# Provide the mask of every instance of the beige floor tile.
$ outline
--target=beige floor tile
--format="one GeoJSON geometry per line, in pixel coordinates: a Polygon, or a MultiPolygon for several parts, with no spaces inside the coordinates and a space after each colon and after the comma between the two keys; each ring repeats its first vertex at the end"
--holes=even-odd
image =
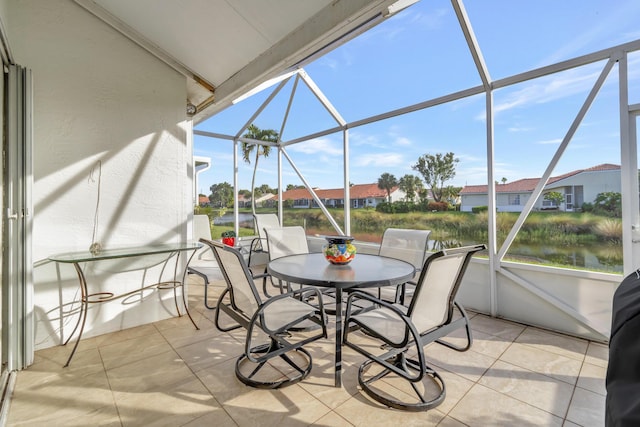
{"type": "Polygon", "coordinates": [[[109,422],[113,421],[113,416],[116,415],[112,393],[104,371],[87,375],[79,375],[60,373],[54,378],[50,377],[44,383],[27,386],[20,383],[20,377],[11,400],[8,424],[13,426],[23,423],[30,423],[34,425],[67,425],[68,420],[86,420],[93,418],[109,422]]]}
{"type": "Polygon", "coordinates": [[[436,425],[439,427],[467,427],[467,425],[463,423],[448,416],[444,417],[441,422],[436,425]]]}
{"type": "Polygon", "coordinates": [[[411,412],[391,409],[380,404],[370,399],[364,394],[357,394],[335,409],[336,413],[355,426],[401,426],[405,427],[412,426],[435,426],[444,418],[444,414],[436,409],[434,409],[424,412],[411,412]]]}
{"type": "Polygon", "coordinates": [[[602,395],[606,395],[606,385],[605,381],[607,368],[601,366],[584,363],[578,379],[577,386],[602,395]]]}
{"type": "MultiPolygon", "coordinates": [[[[412,413],[387,408],[370,399],[358,386],[358,369],[366,358],[348,347],[343,348],[343,387],[334,388],[335,325],[330,315],[329,337],[305,346],[314,359],[312,373],[298,384],[278,390],[259,390],[244,385],[235,376],[235,360],[244,350],[245,331],[219,332],[213,324],[215,311],[203,307],[203,284],[191,284],[190,304],[192,315],[202,330],[196,330],[186,316],[175,317],[139,327],[82,340],[70,367],[62,368],[73,346],[58,346],[36,352],[34,365],[17,374],[16,387],[9,411],[9,425],[55,425],[76,426],[99,425],[219,426],[284,425],[346,426],[407,425],[472,426],[561,425],[564,420],[536,407],[554,406],[549,401],[550,389],[569,387],[567,394],[572,397],[565,426],[600,426],[604,417],[603,387],[609,348],[600,343],[593,343],[516,324],[471,312],[475,343],[471,351],[460,353],[432,343],[426,350],[427,360],[444,377],[448,395],[440,406],[425,413],[412,413]],[[493,390],[474,382],[479,381],[503,392],[493,390]],[[567,381],[567,377],[577,383],[577,388],[567,381]]],[[[366,336],[354,337],[357,342],[375,353],[383,352],[378,343],[366,336]]],[[[383,386],[385,390],[404,393],[406,384],[388,380],[383,386]]],[[[463,342],[462,330],[450,336],[454,342],[463,342]]],[[[266,372],[281,375],[270,362],[266,372]]],[[[223,288],[215,285],[211,294],[219,295],[223,288]]]]}
{"type": "Polygon", "coordinates": [[[438,373],[440,374],[444,381],[446,389],[446,396],[444,401],[436,408],[447,415],[473,386],[475,383],[461,376],[443,369],[437,369],[438,373]]]}
{"type": "Polygon", "coordinates": [[[236,360],[244,351],[244,343],[227,334],[218,334],[204,340],[196,342],[192,344],[176,348],[175,350],[178,354],[194,372],[199,370],[208,368],[231,359],[236,360]]]}
{"type": "MultiPolygon", "coordinates": [[[[513,342],[498,336],[489,334],[479,331],[472,330],[472,336],[473,340],[471,348],[477,352],[497,359],[511,344],[513,342]]],[[[445,338],[447,342],[449,342],[459,347],[467,345],[466,331],[464,329],[459,329],[450,334],[445,338]]]]}
{"type": "Polygon", "coordinates": [[[588,341],[581,339],[546,331],[533,327],[529,327],[517,338],[516,342],[545,350],[550,352],[555,353],[578,360],[582,362],[584,359],[588,345],[588,341]]]}
{"type": "Polygon", "coordinates": [[[596,343],[591,341],[588,346],[586,355],[585,362],[595,365],[603,367],[607,367],[608,363],[609,353],[609,348],[607,344],[596,343]]]}
{"type": "Polygon", "coordinates": [[[85,348],[83,352],[78,351],[75,353],[68,367],[63,368],[67,361],[72,351],[72,346],[69,345],[65,346],[58,346],[36,352],[32,367],[41,366],[43,370],[54,370],[63,369],[69,372],[75,372],[79,371],[87,373],[93,373],[104,370],[103,363],[99,351],[97,347],[85,348]]]}
{"type": "Polygon", "coordinates": [[[449,416],[471,427],[483,427],[487,426],[498,427],[531,426],[561,426],[563,421],[561,418],[493,390],[481,385],[475,385],[463,398],[449,414],[449,416]]]}
{"type": "Polygon", "coordinates": [[[182,427],[213,427],[211,426],[220,427],[237,427],[238,425],[227,413],[224,409],[220,408],[221,409],[214,409],[209,411],[204,415],[196,419],[181,426],[182,427]]]}
{"type": "Polygon", "coordinates": [[[496,360],[495,358],[482,354],[476,352],[472,349],[465,352],[458,352],[436,343],[432,343],[425,348],[425,356],[427,360],[427,364],[432,364],[436,370],[439,367],[447,370],[470,380],[476,383],[479,379],[496,360]]]}
{"type": "Polygon", "coordinates": [[[181,426],[210,413],[216,413],[224,417],[226,415],[219,405],[197,378],[194,375],[191,381],[162,389],[140,393],[125,391],[114,392],[114,396],[122,422],[123,426],[181,426]]]}
{"type": "Polygon", "coordinates": [[[7,426],[10,427],[18,426],[23,427],[62,426],[67,427],[83,427],[90,426],[113,427],[121,427],[122,425],[115,405],[109,405],[93,410],[89,412],[75,415],[64,414],[63,416],[59,416],[60,414],[55,413],[43,420],[19,422],[18,424],[8,423],[7,426]]]}
{"type": "Polygon", "coordinates": [[[576,383],[582,365],[581,361],[561,355],[559,351],[551,352],[536,346],[532,346],[516,343],[512,344],[499,359],[511,364],[519,366],[526,369],[544,374],[573,385],[576,383]]]}
{"type": "Polygon", "coordinates": [[[574,392],[566,419],[577,424],[582,426],[597,427],[604,425],[605,413],[605,396],[586,390],[577,387],[574,392]]]}
{"type": "Polygon", "coordinates": [[[201,315],[198,315],[199,319],[196,323],[200,329],[196,329],[190,321],[171,328],[161,329],[160,332],[170,345],[175,349],[211,339],[211,338],[223,334],[214,325],[212,321],[201,315]]]}
{"type": "Polygon", "coordinates": [[[154,335],[158,333],[153,323],[140,326],[129,328],[123,330],[102,335],[94,338],[98,346],[108,345],[140,338],[149,335],[154,335]]]}
{"type": "Polygon", "coordinates": [[[314,423],[313,422],[312,426],[317,427],[349,427],[354,426],[343,418],[334,412],[330,412],[324,416],[314,423]]]}
{"type": "Polygon", "coordinates": [[[149,357],[173,350],[164,337],[156,330],[153,334],[149,334],[112,344],[107,344],[100,346],[99,350],[104,364],[107,370],[139,361],[143,361],[149,357]]]}
{"type": "Polygon", "coordinates": [[[342,374],[342,387],[335,387],[334,363],[332,358],[324,361],[314,358],[312,372],[306,379],[299,383],[301,387],[330,408],[334,409],[350,398],[354,394],[358,393],[358,382],[357,377],[359,366],[353,365],[345,365],[342,374]]]}
{"type": "Polygon", "coordinates": [[[114,392],[124,392],[141,393],[155,391],[162,391],[164,387],[173,387],[177,384],[190,381],[193,377],[192,372],[174,351],[167,351],[155,356],[151,356],[141,360],[108,370],[107,373],[111,387],[114,392]]]}
{"type": "Polygon", "coordinates": [[[482,378],[479,383],[491,389],[553,414],[559,417],[564,417],[568,409],[573,389],[571,384],[498,360],[482,378]]]}
{"type": "Polygon", "coordinates": [[[471,319],[470,323],[472,330],[482,332],[500,337],[508,341],[513,341],[524,331],[525,326],[499,319],[489,317],[489,316],[478,314],[471,319]]]}
{"type": "Polygon", "coordinates": [[[246,393],[228,400],[222,406],[240,426],[264,426],[268,425],[287,426],[300,426],[312,424],[326,415],[330,412],[329,408],[296,384],[291,386],[269,391],[257,389],[251,389],[246,393]]]}

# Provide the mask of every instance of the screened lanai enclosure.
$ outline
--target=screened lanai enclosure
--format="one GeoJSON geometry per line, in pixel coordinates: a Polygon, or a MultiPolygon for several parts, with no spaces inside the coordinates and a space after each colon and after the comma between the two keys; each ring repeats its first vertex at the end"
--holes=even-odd
{"type": "MultiPolygon", "coordinates": [[[[211,156],[213,168],[219,171],[219,181],[231,180],[237,194],[253,167],[242,162],[242,144],[269,145],[270,157],[261,159],[257,177],[274,177],[281,223],[286,216],[282,194],[289,184],[304,186],[323,215],[327,217],[334,233],[352,235],[352,203],[345,203],[339,220],[317,193],[319,189],[343,187],[343,201],[351,200],[350,185],[375,182],[376,177],[400,164],[411,174],[410,166],[422,153],[453,152],[459,157],[456,171],[465,178],[458,185],[485,186],[486,234],[472,242],[488,244],[488,256],[473,261],[461,292],[462,304],[477,311],[599,341],[609,340],[612,295],[623,276],[637,269],[640,262],[637,133],[640,99],[640,40],[627,41],[586,51],[568,48],[580,36],[561,32],[566,41],[541,34],[546,28],[540,23],[514,22],[525,14],[508,8],[500,13],[483,3],[455,1],[416,4],[315,61],[292,68],[235,101],[232,107],[194,126],[196,154],[211,156]],[[575,264],[529,263],[513,256],[514,242],[553,183],[574,175],[584,177],[564,187],[565,205],[580,215],[582,200],[573,208],[572,198],[582,197],[583,185],[599,193],[621,193],[621,233],[613,243],[598,243],[596,250],[584,254],[570,244],[575,264]],[[511,194],[507,202],[501,203],[508,175],[526,176],[531,187],[526,196],[511,194]],[[279,132],[278,142],[256,141],[243,136],[250,124],[279,132]],[[497,233],[505,221],[501,215],[508,207],[519,213],[501,238],[497,233]],[[616,166],[614,184],[595,173],[604,164],[616,166]],[[526,39],[536,32],[541,53],[541,59],[526,39]],[[391,50],[407,60],[395,65],[391,50]],[[388,64],[382,77],[375,69],[379,63],[388,64]],[[362,173],[363,167],[376,171],[372,176],[362,173]],[[620,267],[607,268],[613,257],[620,267]],[[440,27],[428,21],[438,15],[440,27]],[[572,57],[566,52],[581,52],[572,57]]],[[[552,34],[572,14],[561,6],[549,4],[543,6],[560,17],[547,22],[552,34]]],[[[238,201],[235,197],[235,227],[238,232],[238,201]]],[[[323,239],[309,235],[308,239],[319,247],[323,239]]]]}
{"type": "MultiPolygon", "coordinates": [[[[266,182],[282,194],[289,184],[306,188],[319,207],[308,210],[329,223],[326,233],[353,234],[357,214],[365,209],[347,202],[357,185],[374,185],[381,174],[417,174],[412,165],[422,155],[452,152],[459,161],[450,185],[473,190],[486,209],[479,232],[468,243],[487,243],[488,251],[472,261],[459,294],[463,306],[482,313],[601,342],[609,339],[612,295],[624,276],[640,267],[637,130],[640,111],[640,10],[635,2],[436,0],[211,0],[207,1],[139,0],[0,0],[0,56],[4,64],[2,123],[5,158],[2,180],[3,198],[0,388],[10,383],[15,373],[32,365],[37,351],[61,346],[83,327],[76,363],[101,336],[176,317],[184,288],[149,290],[144,284],[171,268],[126,261],[64,263],[70,253],[165,245],[189,247],[194,235],[193,218],[197,195],[215,183],[229,181],[236,191],[248,188],[254,165],[242,161],[241,144],[264,144],[244,137],[248,125],[277,131],[279,138],[256,170],[256,185],[266,182]],[[563,209],[571,210],[577,228],[584,229],[582,205],[602,193],[621,194],[620,214],[603,222],[614,239],[595,244],[587,253],[570,241],[564,249],[573,262],[530,263],[520,255],[523,232],[532,233],[546,193],[552,190],[564,193],[563,209]],[[124,294],[129,297],[104,304],[83,304],[83,282],[99,295],[124,294]],[[345,208],[325,209],[319,190],[336,189],[345,208]]],[[[358,250],[376,252],[376,244],[363,238],[358,250]]],[[[312,251],[323,241],[308,231],[312,251]]],[[[278,212],[285,223],[291,210],[278,212]]],[[[187,264],[181,257],[176,270],[187,264]]]]}

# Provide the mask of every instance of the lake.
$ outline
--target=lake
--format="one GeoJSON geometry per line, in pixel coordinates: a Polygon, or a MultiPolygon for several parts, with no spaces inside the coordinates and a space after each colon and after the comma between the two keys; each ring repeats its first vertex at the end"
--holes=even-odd
{"type": "MultiPolygon", "coordinates": [[[[554,246],[543,244],[533,244],[513,243],[504,259],[508,260],[540,264],[551,264],[561,266],[573,267],[581,269],[619,273],[623,273],[622,258],[622,245],[598,243],[576,246],[554,246]]],[[[460,245],[479,243],[474,241],[464,239],[459,242],[454,240],[444,242],[433,240],[429,240],[429,249],[436,249],[460,245]]],[[[239,219],[240,227],[253,228],[253,215],[249,213],[239,213],[239,219]]],[[[214,225],[234,224],[234,213],[227,213],[223,216],[214,218],[214,225]]],[[[320,231],[315,228],[311,234],[332,234],[333,230],[320,231]]],[[[367,236],[367,240],[371,240],[371,236],[367,236]]]]}

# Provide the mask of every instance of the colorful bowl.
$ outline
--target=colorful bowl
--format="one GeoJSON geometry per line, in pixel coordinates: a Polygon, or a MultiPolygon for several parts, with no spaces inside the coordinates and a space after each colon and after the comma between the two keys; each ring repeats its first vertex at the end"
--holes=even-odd
{"type": "Polygon", "coordinates": [[[323,253],[325,257],[331,264],[338,265],[345,265],[351,262],[354,258],[356,254],[356,248],[351,242],[355,239],[350,236],[324,236],[328,243],[323,246],[323,253]]]}

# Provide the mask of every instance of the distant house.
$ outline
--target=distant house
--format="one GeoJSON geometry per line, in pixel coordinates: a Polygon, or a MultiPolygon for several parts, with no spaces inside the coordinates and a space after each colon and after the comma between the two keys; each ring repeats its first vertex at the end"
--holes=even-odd
{"type": "Polygon", "coordinates": [[[277,199],[277,196],[271,193],[266,193],[256,199],[256,206],[261,207],[270,207],[274,206],[277,199]]]}
{"type": "Polygon", "coordinates": [[[209,206],[210,202],[209,198],[207,196],[203,195],[199,195],[198,199],[198,205],[201,207],[209,206]]]}
{"type": "MultiPolygon", "coordinates": [[[[350,205],[352,208],[373,207],[382,202],[387,201],[387,194],[385,190],[378,188],[377,183],[372,184],[364,184],[352,185],[350,188],[350,205]]],[[[309,191],[305,188],[299,188],[286,191],[282,193],[283,201],[291,200],[295,208],[305,208],[318,207],[317,203],[313,199],[309,191]]],[[[344,207],[344,189],[322,189],[314,188],[314,192],[326,207],[344,207]]],[[[403,199],[405,195],[398,187],[394,187],[391,191],[391,201],[398,201],[403,199]]]]}
{"type": "Polygon", "coordinates": [[[244,195],[240,194],[238,194],[237,197],[238,206],[241,208],[246,207],[250,207],[251,205],[251,197],[245,197],[244,195]]]}
{"type": "MultiPolygon", "coordinates": [[[[274,205],[277,198],[274,194],[268,193],[261,196],[256,199],[256,207],[270,207],[274,205]]],[[[240,208],[247,207],[251,207],[251,196],[246,196],[238,194],[238,205],[240,208]]]]}
{"type": "MultiPolygon", "coordinates": [[[[593,202],[599,193],[608,192],[621,192],[621,169],[619,165],[607,164],[602,164],[586,169],[576,170],[560,176],[550,178],[541,195],[536,202],[533,209],[537,210],[556,209],[569,212],[579,210],[584,202],[593,202]],[[553,201],[544,200],[544,193],[555,191],[564,195],[564,202],[559,206],[555,206],[553,201]]],[[[521,212],[531,196],[541,178],[526,178],[503,184],[496,184],[496,207],[499,212],[521,212]]],[[[488,205],[488,185],[471,185],[463,187],[460,193],[461,199],[461,211],[471,212],[473,207],[488,205]]]]}

